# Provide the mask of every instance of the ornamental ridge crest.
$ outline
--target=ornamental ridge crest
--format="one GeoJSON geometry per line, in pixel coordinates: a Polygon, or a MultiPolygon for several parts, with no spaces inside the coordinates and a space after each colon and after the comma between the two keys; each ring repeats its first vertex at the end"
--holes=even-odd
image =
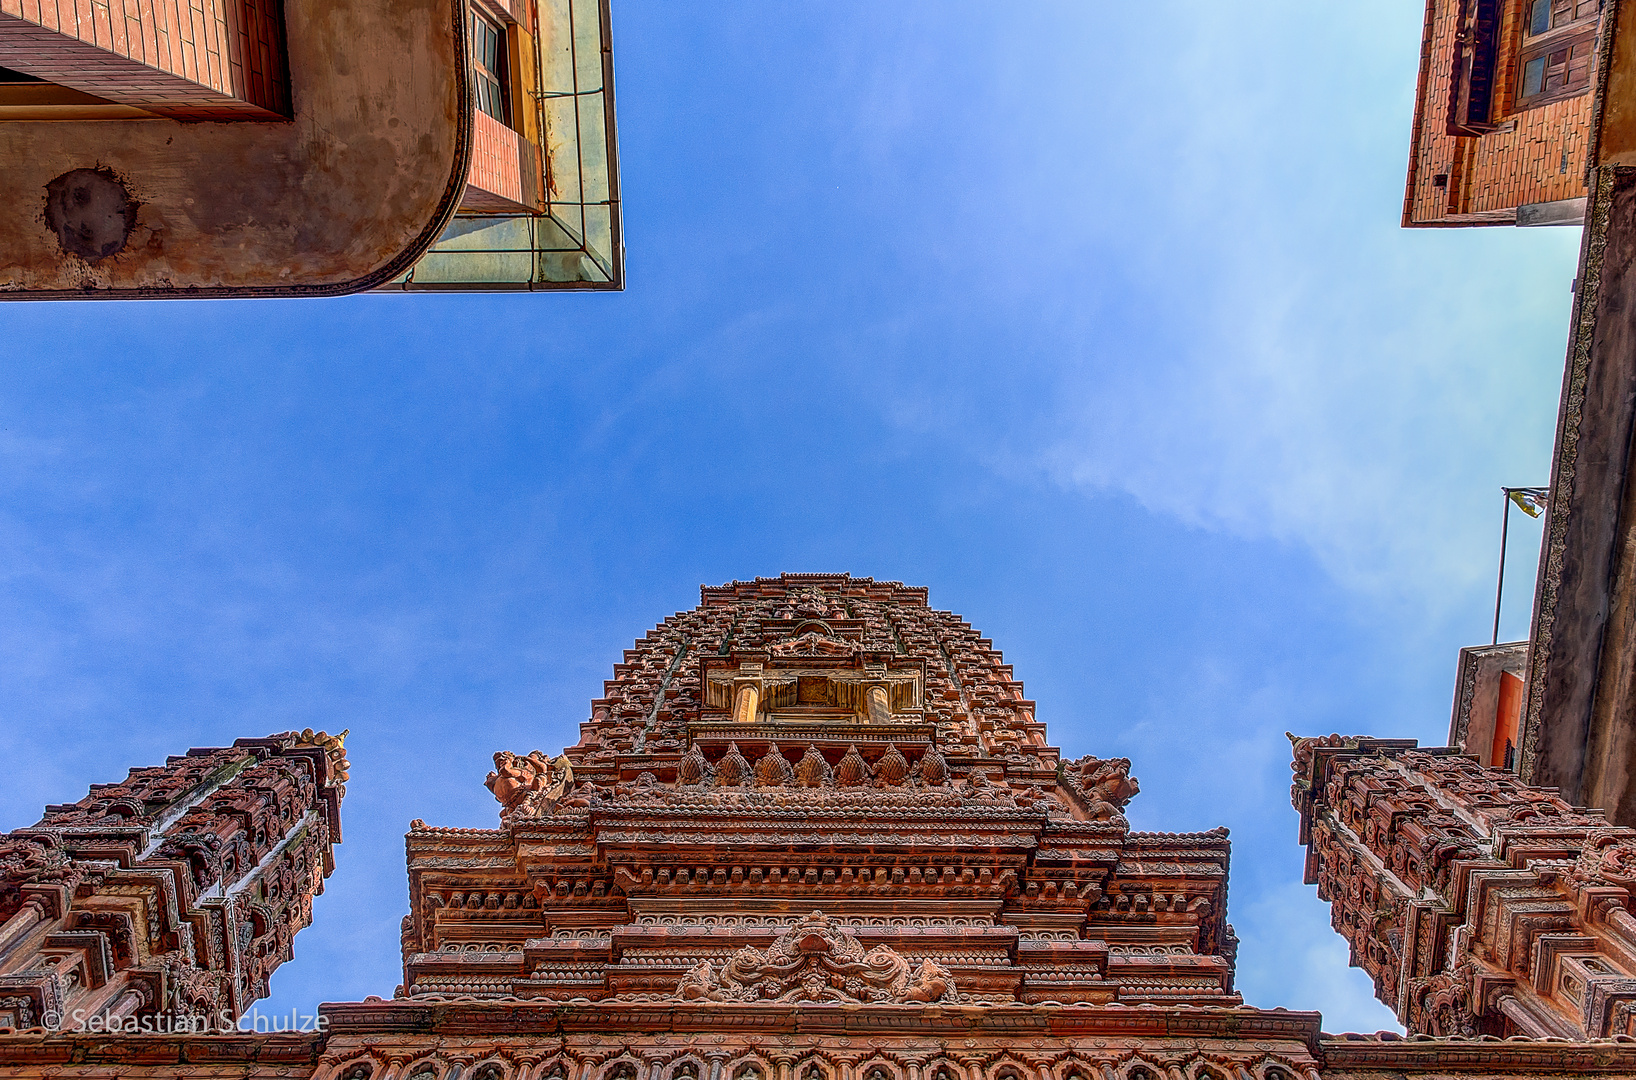
{"type": "Polygon", "coordinates": [[[867,952],[854,934],[816,910],[776,939],[765,951],[745,946],[718,968],[706,960],[687,971],[677,988],[676,997],[682,1001],[745,1003],[833,1002],[841,1003],[961,1003],[950,972],[932,960],[925,960],[916,968],[890,948],[881,945],[867,952]]]}

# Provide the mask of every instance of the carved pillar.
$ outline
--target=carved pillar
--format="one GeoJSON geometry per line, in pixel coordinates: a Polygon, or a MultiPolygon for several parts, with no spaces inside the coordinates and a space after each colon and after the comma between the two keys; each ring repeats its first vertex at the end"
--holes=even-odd
{"type": "Polygon", "coordinates": [[[147,996],[139,989],[133,987],[123,990],[110,1006],[105,1015],[109,1021],[120,1021],[134,1014],[142,1006],[147,996]]]}
{"type": "Polygon", "coordinates": [[[744,685],[739,688],[736,696],[733,717],[734,721],[740,723],[753,723],[756,718],[759,706],[759,690],[753,685],[744,685]]]}
{"type": "MultiPolygon", "coordinates": [[[[406,1066],[415,1059],[415,1055],[401,1051],[393,1051],[386,1054],[386,1067],[380,1080],[397,1080],[406,1066]]],[[[520,1070],[519,1080],[526,1074],[525,1070],[520,1070]]]]}
{"type": "Polygon", "coordinates": [[[1541,1038],[1557,1036],[1572,1039],[1579,1039],[1585,1036],[1574,1026],[1568,1025],[1548,1009],[1541,1008],[1537,1003],[1524,1000],[1508,987],[1496,991],[1491,999],[1491,1004],[1512,1021],[1523,1033],[1533,1038],[1541,1038]]]}
{"type": "Polygon", "coordinates": [[[0,958],[3,958],[28,936],[35,928],[46,919],[46,912],[39,898],[31,898],[9,919],[0,928],[0,958]]]}

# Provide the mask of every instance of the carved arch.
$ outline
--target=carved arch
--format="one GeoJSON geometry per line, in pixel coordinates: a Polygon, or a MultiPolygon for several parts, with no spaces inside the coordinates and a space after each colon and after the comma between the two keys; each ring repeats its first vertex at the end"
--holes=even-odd
{"type": "Polygon", "coordinates": [[[939,1057],[931,1060],[922,1071],[922,1076],[927,1080],[964,1080],[967,1071],[958,1063],[948,1058],[939,1057]]]}
{"type": "Polygon", "coordinates": [[[1299,1080],[1300,1074],[1296,1069],[1284,1063],[1271,1060],[1261,1062],[1254,1070],[1253,1075],[1259,1080],[1299,1080]]]}
{"type": "Polygon", "coordinates": [[[380,1063],[371,1054],[363,1053],[348,1059],[338,1064],[332,1074],[333,1080],[370,1080],[383,1073],[380,1063]]]}
{"type": "Polygon", "coordinates": [[[600,1072],[600,1080],[642,1080],[646,1071],[644,1064],[627,1050],[602,1064],[600,1072]]]}
{"type": "Polygon", "coordinates": [[[877,1053],[858,1064],[853,1071],[854,1080],[904,1080],[903,1071],[896,1063],[877,1053]]]}
{"type": "Polygon", "coordinates": [[[510,1069],[504,1062],[494,1058],[487,1058],[472,1066],[468,1074],[470,1080],[510,1080],[510,1069]]]}
{"type": "Polygon", "coordinates": [[[534,1080],[569,1080],[576,1075],[577,1064],[573,1059],[562,1055],[557,1055],[547,1059],[535,1068],[533,1075],[534,1080]]]}
{"type": "Polygon", "coordinates": [[[752,1053],[743,1055],[733,1060],[723,1069],[722,1080],[777,1080],[778,1074],[777,1068],[759,1054],[752,1053]]]}
{"type": "Polygon", "coordinates": [[[1121,1080],[1165,1080],[1167,1074],[1165,1070],[1155,1062],[1141,1057],[1131,1057],[1118,1068],[1117,1073],[1121,1080]]]}
{"type": "MultiPolygon", "coordinates": [[[[662,1066],[664,1080],[709,1080],[710,1074],[709,1063],[697,1055],[688,1051],[674,1058],[662,1066]]],[[[654,1073],[659,1072],[659,1067],[655,1067],[654,1073]]]]}
{"type": "Polygon", "coordinates": [[[1048,1074],[1053,1071],[1055,1076],[1056,1080],[1102,1080],[1101,1070],[1095,1065],[1076,1057],[1069,1057],[1057,1063],[1053,1070],[1047,1070],[1048,1074]]]}
{"type": "Polygon", "coordinates": [[[406,1080],[439,1080],[446,1075],[447,1064],[431,1056],[414,1061],[399,1075],[406,1080]]]}
{"type": "MultiPolygon", "coordinates": [[[[1008,1051],[1003,1051],[987,1063],[986,1072],[988,1080],[1041,1080],[1042,1073],[1041,1069],[1017,1057],[1008,1051]]],[[[1092,1076],[1086,1080],[1095,1080],[1092,1076]]]]}
{"type": "Polygon", "coordinates": [[[833,1062],[817,1054],[809,1054],[794,1065],[791,1076],[796,1080],[835,1080],[839,1075],[839,1070],[833,1062]]]}

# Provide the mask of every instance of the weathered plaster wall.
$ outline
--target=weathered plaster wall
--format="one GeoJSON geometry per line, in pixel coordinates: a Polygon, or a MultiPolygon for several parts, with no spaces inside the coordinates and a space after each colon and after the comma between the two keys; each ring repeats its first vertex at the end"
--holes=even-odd
{"type": "Polygon", "coordinates": [[[286,0],[285,13],[294,119],[287,122],[187,123],[171,120],[0,123],[0,296],[322,295],[373,287],[404,271],[437,237],[459,201],[471,151],[469,91],[465,74],[465,0],[286,0]],[[47,185],[75,169],[100,169],[124,185],[135,205],[134,223],[118,252],[102,257],[73,254],[46,219],[47,185]]]}
{"type": "Polygon", "coordinates": [[[1581,261],[1553,464],[1549,518],[1537,585],[1523,737],[1522,775],[1527,782],[1558,788],[1569,802],[1603,808],[1621,825],[1636,822],[1631,711],[1636,699],[1636,583],[1627,571],[1636,565],[1629,483],[1636,401],[1636,331],[1629,314],[1636,309],[1636,169],[1614,166],[1597,169],[1581,261]]]}

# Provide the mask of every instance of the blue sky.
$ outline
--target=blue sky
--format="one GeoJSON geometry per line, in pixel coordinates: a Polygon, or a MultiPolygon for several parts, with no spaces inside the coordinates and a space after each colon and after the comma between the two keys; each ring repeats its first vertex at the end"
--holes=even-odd
{"type": "MultiPolygon", "coordinates": [[[[1579,230],[1400,230],[1399,218],[1422,10],[1413,0],[1368,4],[673,4],[616,0],[614,16],[629,272],[625,294],[512,297],[367,296],[334,302],[0,305],[0,708],[0,829],[32,824],[42,807],[188,748],[307,726],[354,732],[339,868],[273,988],[275,1010],[394,991],[407,821],[491,827],[498,808],[481,784],[492,752],[568,744],[622,649],[669,613],[698,603],[698,585],[785,571],[843,571],[924,585],[1002,647],[1066,755],[1131,756],[1143,786],[1130,815],[1141,830],[1231,829],[1240,987],[1250,1004],[1323,1009],[1328,1030],[1392,1027],[1301,875],[1283,731],[1445,738],[1457,647],[1488,640],[1502,486],[1546,482],[1579,230]]],[[[1504,638],[1525,636],[1539,529],[1515,514],[1504,638]]]]}

